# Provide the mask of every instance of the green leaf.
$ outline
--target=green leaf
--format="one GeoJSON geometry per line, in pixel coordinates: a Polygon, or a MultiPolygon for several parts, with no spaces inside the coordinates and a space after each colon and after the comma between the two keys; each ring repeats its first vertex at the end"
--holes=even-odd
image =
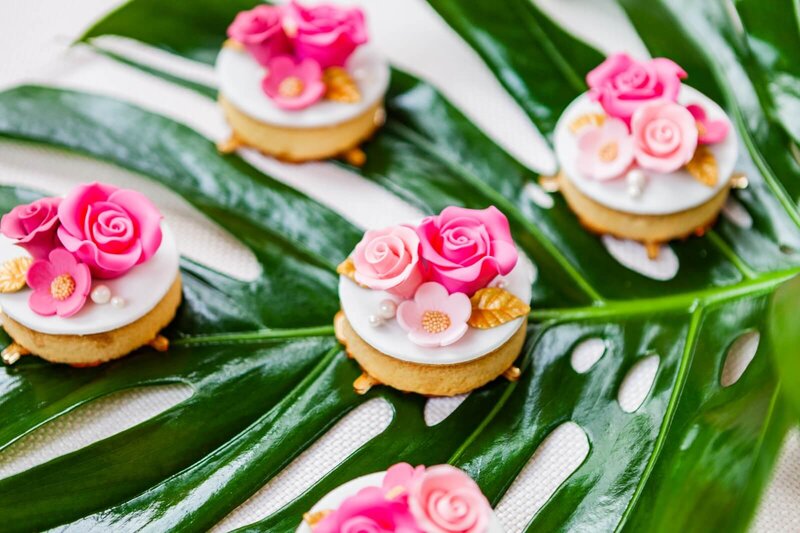
{"type": "MultiPolygon", "coordinates": [[[[535,176],[497,146],[427,84],[395,70],[388,100],[389,123],[367,147],[368,161],[362,173],[430,213],[452,203],[480,208],[493,202],[510,214],[515,238],[539,267],[528,339],[519,363],[525,372],[516,384],[499,380],[470,395],[450,417],[430,428],[423,419],[424,398],[377,389],[369,394],[389,400],[395,413],[389,428],[327,474],[307,492],[250,530],[294,531],[303,513],[328,490],[358,475],[380,470],[399,460],[427,464],[449,461],[469,471],[496,505],[547,435],[566,420],[576,422],[586,433],[592,449],[586,459],[536,515],[527,530],[622,529],[745,529],[766,481],[788,423],[769,362],[774,349],[764,342],[738,383],[723,388],[719,380],[729,348],[744,332],[768,330],[766,311],[771,291],[798,271],[796,259],[781,252],[777,235],[798,242],[797,227],[764,186],[753,201],[766,201],[760,212],[747,205],[756,223],[733,240],[725,232],[673,245],[682,266],[676,279],[659,283],[624,269],[609,256],[598,240],[583,231],[558,196],[551,210],[539,207],[522,191],[535,176]],[[616,400],[625,376],[636,363],[652,353],[659,356],[659,369],[645,403],[633,413],[623,412],[616,400]],[[584,375],[574,371],[569,360],[576,345],[591,337],[605,341],[605,355],[584,375]],[[738,253],[758,249],[759,258],[738,253]]],[[[97,396],[139,384],[184,381],[194,386],[196,395],[146,423],[0,482],[0,510],[19,530],[60,526],[73,530],[207,529],[252,494],[364,398],[353,395],[351,384],[359,369],[335,348],[327,325],[337,305],[332,265],[352,248],[358,233],[326,209],[255,171],[235,156],[219,157],[206,139],[172,121],[110,99],[72,92],[28,87],[0,94],[0,134],[69,148],[128,167],[168,185],[250,246],[265,268],[257,281],[247,285],[187,262],[184,270],[197,278],[172,334],[177,339],[169,359],[145,352],[99,369],[76,371],[33,362],[7,369],[0,382],[26,409],[9,438],[97,396]],[[263,302],[287,298],[293,312],[284,317],[263,302]],[[300,311],[313,293],[315,308],[306,315],[300,311]],[[228,422],[225,413],[241,404],[241,410],[228,422]],[[205,432],[198,421],[220,429],[205,432]]],[[[506,1],[526,31],[494,24],[498,6],[479,0],[436,5],[473,44],[544,133],[579,88],[564,78],[567,66],[574,65],[579,78],[597,56],[522,2],[506,1]],[[514,42],[527,45],[534,57],[559,67],[527,70],[524,61],[512,55],[514,42]]],[[[225,25],[242,6],[221,2],[171,2],[168,9],[153,0],[134,0],[98,24],[87,35],[118,34],[210,63],[225,25]],[[203,7],[214,16],[195,15],[203,7]],[[158,19],[153,29],[141,23],[158,19]]]]}
{"type": "Polygon", "coordinates": [[[785,384],[784,388],[785,394],[793,409],[796,417],[800,420],[800,328],[797,328],[797,312],[800,299],[800,278],[795,278],[778,289],[774,294],[770,310],[771,315],[770,319],[769,340],[772,344],[771,349],[778,372],[785,384]]]}

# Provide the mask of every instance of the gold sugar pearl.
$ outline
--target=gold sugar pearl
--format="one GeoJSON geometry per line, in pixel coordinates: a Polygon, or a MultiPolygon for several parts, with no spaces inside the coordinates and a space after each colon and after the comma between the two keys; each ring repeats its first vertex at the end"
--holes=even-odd
{"type": "Polygon", "coordinates": [[[75,280],[68,274],[62,274],[53,279],[51,283],[50,290],[51,296],[58,301],[63,301],[70,297],[74,292],[76,288],[75,280]]]}
{"type": "Polygon", "coordinates": [[[449,328],[451,324],[451,321],[448,315],[440,311],[425,311],[422,316],[421,321],[422,327],[426,332],[434,334],[443,332],[449,328]]]}
{"type": "Polygon", "coordinates": [[[290,76],[282,80],[280,84],[279,83],[278,91],[281,96],[289,98],[295,98],[302,94],[304,89],[304,85],[301,79],[295,76],[290,76]]]}

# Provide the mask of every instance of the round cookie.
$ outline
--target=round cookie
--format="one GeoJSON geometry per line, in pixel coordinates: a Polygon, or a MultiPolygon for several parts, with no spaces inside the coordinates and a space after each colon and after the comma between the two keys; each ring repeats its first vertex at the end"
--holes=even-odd
{"type": "Polygon", "coordinates": [[[220,145],[220,149],[227,152],[241,146],[248,146],[284,161],[299,162],[324,159],[342,155],[349,156],[383,124],[385,117],[383,101],[389,83],[389,67],[385,60],[369,45],[359,47],[347,61],[346,68],[361,95],[357,102],[343,102],[324,99],[300,110],[285,110],[276,105],[263,91],[260,85],[267,71],[241,47],[228,45],[221,50],[216,63],[216,71],[219,84],[219,103],[233,131],[231,139],[220,145]]]}
{"type": "MultiPolygon", "coordinates": [[[[304,516],[304,520],[297,529],[295,533],[313,533],[313,526],[309,522],[316,524],[329,512],[338,508],[348,498],[355,495],[361,490],[370,487],[381,487],[386,471],[366,475],[356,478],[334,489],[318,501],[304,516]]],[[[503,529],[497,516],[494,512],[490,510],[486,529],[481,533],[503,533],[503,529]]]]}
{"type": "MultiPolygon", "coordinates": [[[[714,223],[728,196],[737,155],[737,137],[731,131],[721,141],[700,146],[716,166],[716,178],[713,183],[704,183],[690,173],[687,165],[667,174],[641,168],[638,178],[645,181],[631,184],[631,172],[614,179],[600,180],[589,177],[578,167],[580,131],[598,117],[606,117],[603,107],[584,93],[569,105],[558,121],[554,138],[556,155],[560,169],[556,182],[566,201],[585,227],[594,232],[638,241],[647,245],[651,257],[656,254],[660,244],[675,239],[685,238],[694,234],[701,235],[714,223]]],[[[692,87],[681,85],[676,102],[684,107],[699,106],[707,112],[707,119],[713,121],[727,121],[724,111],[714,102],[692,87]]]]}

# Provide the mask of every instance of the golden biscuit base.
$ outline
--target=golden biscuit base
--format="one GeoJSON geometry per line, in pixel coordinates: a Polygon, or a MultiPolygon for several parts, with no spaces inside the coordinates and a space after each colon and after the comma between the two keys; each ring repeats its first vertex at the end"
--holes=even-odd
{"type": "Polygon", "coordinates": [[[383,102],[379,101],[354,118],[332,126],[312,128],[294,128],[273,125],[261,122],[251,117],[240,110],[220,94],[219,103],[233,132],[231,139],[219,145],[219,150],[225,153],[231,152],[240,147],[252,147],[265,154],[283,161],[295,163],[333,158],[344,154],[352,164],[363,164],[363,154],[357,147],[371,137],[375,130],[383,124],[385,117],[383,102]],[[354,151],[361,156],[351,156],[354,151]]]}
{"type": "Polygon", "coordinates": [[[618,211],[605,206],[593,200],[577,189],[573,182],[561,173],[557,176],[557,184],[567,203],[579,219],[582,225],[595,234],[609,234],[615,237],[634,240],[642,243],[647,246],[650,257],[656,257],[659,245],[675,239],[683,239],[693,235],[701,236],[713,225],[729,194],[730,182],[708,201],[694,208],[665,215],[644,215],[618,211]]]}
{"type": "Polygon", "coordinates": [[[442,365],[432,365],[408,362],[390,356],[377,350],[365,342],[352,328],[342,311],[338,311],[334,319],[334,327],[337,339],[343,344],[348,355],[357,361],[366,374],[355,382],[357,392],[366,392],[371,384],[385,384],[401,391],[418,393],[429,396],[452,396],[468,392],[484,385],[501,375],[505,375],[509,380],[516,380],[519,376],[519,370],[512,365],[521,352],[526,334],[527,318],[508,341],[495,350],[477,359],[461,363],[442,365]]]}
{"type": "MultiPolygon", "coordinates": [[[[3,327],[16,344],[17,348],[21,347],[20,353],[29,353],[55,363],[63,363],[80,367],[93,366],[122,357],[143,346],[150,344],[159,337],[159,332],[171,322],[175,315],[182,298],[182,286],[180,272],[166,294],[162,299],[150,312],[128,325],[106,332],[87,335],[72,335],[46,334],[31,329],[17,322],[4,313],[0,312],[3,327]]],[[[153,345],[158,349],[166,349],[162,340],[160,345],[153,345]]]]}

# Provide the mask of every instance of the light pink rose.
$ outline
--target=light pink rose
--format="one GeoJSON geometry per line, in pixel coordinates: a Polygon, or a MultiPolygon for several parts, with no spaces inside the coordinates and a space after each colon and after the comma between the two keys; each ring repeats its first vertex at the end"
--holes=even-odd
{"type": "Polygon", "coordinates": [[[682,167],[692,158],[698,143],[698,130],[693,116],[685,107],[668,101],[658,101],[641,106],[632,116],[632,134],[634,138],[634,152],[637,163],[643,168],[662,173],[672,172],[682,167]]]}
{"type": "Polygon", "coordinates": [[[444,209],[439,215],[425,218],[416,230],[420,240],[426,278],[442,284],[450,293],[461,292],[470,295],[484,287],[498,275],[508,275],[517,263],[518,255],[516,247],[511,236],[508,220],[503,213],[493,206],[483,210],[476,210],[450,206],[444,209]]]}
{"type": "Polygon", "coordinates": [[[634,158],[634,143],[627,126],[623,121],[613,118],[608,118],[602,125],[585,127],[580,133],[577,143],[579,152],[577,162],[579,170],[587,177],[601,181],[613,179],[622,175],[632,163],[634,158]]]}
{"type": "Polygon", "coordinates": [[[5,236],[16,241],[15,243],[23,248],[36,259],[42,259],[47,258],[51,250],[57,246],[56,232],[59,226],[58,213],[58,208],[61,198],[44,198],[28,204],[16,206],[0,220],[0,233],[5,236]]]}
{"type": "Polygon", "coordinates": [[[239,12],[228,28],[227,35],[233,40],[241,43],[250,54],[261,64],[266,66],[271,58],[291,52],[291,44],[283,29],[283,21],[286,11],[285,6],[260,5],[250,10],[239,12]]]}
{"type": "Polygon", "coordinates": [[[725,139],[729,131],[730,125],[727,119],[720,119],[714,120],[709,118],[704,108],[697,104],[687,105],[687,109],[695,119],[698,130],[698,142],[701,144],[712,144],[720,142],[725,139]]]}
{"type": "Polygon", "coordinates": [[[408,508],[406,502],[398,499],[387,499],[382,488],[376,487],[367,487],[345,500],[338,509],[328,515],[313,527],[314,533],[425,533],[416,523],[408,508]]]}
{"type": "Polygon", "coordinates": [[[366,43],[368,39],[363,12],[358,8],[345,8],[330,4],[322,4],[312,7],[305,7],[293,0],[288,6],[289,14],[285,23],[289,34],[293,41],[296,57],[300,59],[311,58],[319,62],[323,69],[332,66],[342,66],[359,45],[366,43]]]}
{"type": "Polygon", "coordinates": [[[262,89],[275,103],[279,107],[286,110],[298,110],[306,108],[321,99],[327,89],[322,79],[322,71],[318,63],[311,59],[306,59],[297,63],[289,56],[280,56],[269,61],[268,72],[262,81],[262,89]]]}
{"type": "Polygon", "coordinates": [[[82,262],[88,265],[94,277],[109,279],[121,276],[136,265],[146,261],[155,254],[161,244],[162,236],[160,225],[162,216],[156,207],[146,196],[133,190],[121,189],[105,184],[92,183],[79,186],[72,190],[59,205],[58,214],[62,224],[56,234],[65,248],[72,253],[82,262]]]}
{"type": "Polygon", "coordinates": [[[438,465],[426,469],[424,475],[415,479],[409,490],[408,503],[412,514],[421,528],[428,533],[482,533],[486,531],[490,518],[491,508],[487,500],[476,483],[462,471],[450,465],[438,465]]]}
{"type": "Polygon", "coordinates": [[[590,88],[589,93],[590,98],[600,103],[607,114],[629,123],[634,112],[643,104],[657,100],[676,101],[681,84],[680,80],[687,76],[686,72],[677,64],[667,58],[658,58],[643,62],[637,61],[624,53],[617,53],[610,56],[602,63],[587,74],[586,81],[590,88]]]}
{"type": "Polygon", "coordinates": [[[419,256],[420,240],[414,229],[403,226],[395,226],[382,229],[367,231],[356,247],[352,257],[356,269],[355,278],[357,282],[375,290],[383,290],[404,298],[411,297],[423,280],[419,256]]]}

